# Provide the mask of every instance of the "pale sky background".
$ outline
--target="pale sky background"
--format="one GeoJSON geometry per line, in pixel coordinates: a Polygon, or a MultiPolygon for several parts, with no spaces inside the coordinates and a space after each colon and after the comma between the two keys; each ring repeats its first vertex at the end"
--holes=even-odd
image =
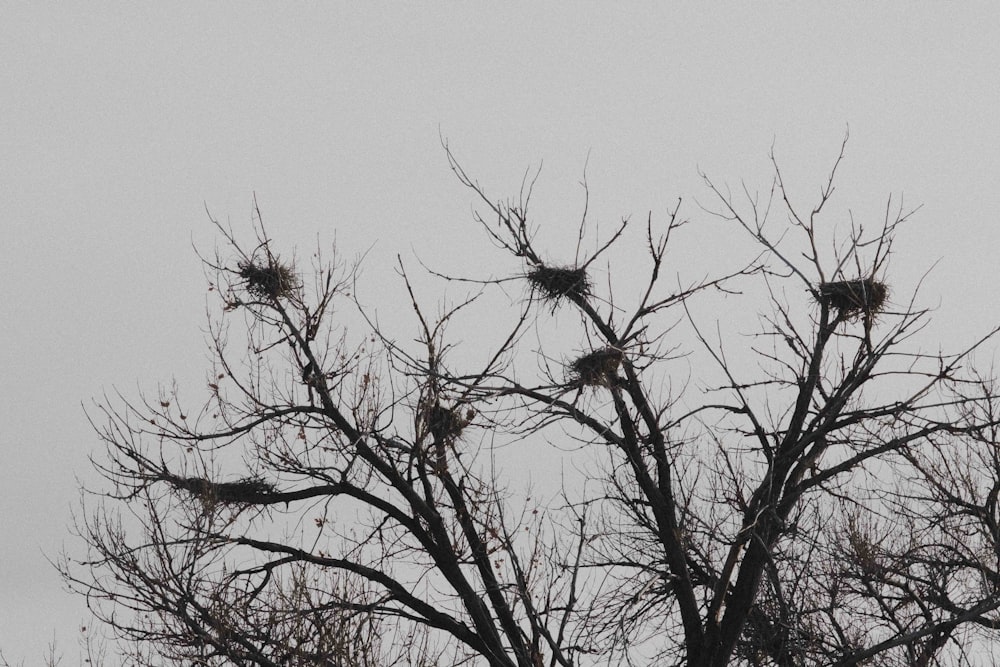
{"type": "Polygon", "coordinates": [[[439,144],[439,128],[468,168],[496,196],[514,195],[526,168],[544,161],[537,206],[549,229],[571,231],[581,209],[578,182],[587,156],[593,214],[609,227],[621,215],[665,214],[675,201],[705,198],[698,168],[722,182],[767,185],[772,142],[791,183],[808,195],[817,193],[849,124],[851,137],[836,196],[860,218],[878,221],[889,193],[924,206],[898,242],[894,265],[909,288],[937,259],[921,301],[936,307],[941,341],[966,341],[998,319],[997,251],[1000,246],[1000,4],[983,2],[663,3],[507,3],[501,9],[480,3],[214,3],[21,3],[0,4],[0,429],[0,648],[10,660],[36,663],[54,636],[75,665],[76,628],[85,617],[83,602],[66,594],[48,559],[77,546],[67,532],[79,478],[91,478],[86,457],[98,446],[81,407],[115,387],[130,395],[172,378],[198,386],[203,382],[206,285],[191,243],[210,251],[215,241],[204,208],[237,227],[249,225],[253,192],[280,247],[312,250],[318,235],[351,256],[371,247],[361,297],[390,309],[407,305],[391,264],[397,252],[469,273],[481,258],[499,258],[470,224],[470,195],[453,180],[439,144]]]}

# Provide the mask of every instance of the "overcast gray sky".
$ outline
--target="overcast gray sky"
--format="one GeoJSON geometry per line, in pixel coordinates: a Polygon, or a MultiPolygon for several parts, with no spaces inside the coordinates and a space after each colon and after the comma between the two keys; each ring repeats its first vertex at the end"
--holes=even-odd
{"type": "Polygon", "coordinates": [[[890,192],[924,207],[899,242],[894,265],[910,285],[939,258],[924,291],[924,304],[938,306],[943,336],[960,340],[996,320],[1000,141],[1000,10],[995,3],[506,3],[500,8],[479,3],[254,4],[248,3],[23,3],[0,7],[0,286],[0,529],[0,648],[9,659],[36,662],[53,635],[75,661],[76,626],[85,618],[82,602],[66,595],[48,559],[76,546],[67,532],[79,477],[88,477],[87,455],[98,446],[81,407],[113,387],[131,395],[160,381],[203,382],[205,283],[191,243],[210,250],[214,242],[204,208],[237,227],[249,224],[253,192],[280,246],[313,248],[318,235],[350,255],[371,248],[365,286],[370,295],[403,295],[389,264],[397,252],[467,269],[484,243],[469,223],[470,198],[449,173],[439,142],[440,130],[473,174],[498,196],[514,194],[526,167],[545,161],[536,210],[551,228],[575,224],[580,208],[578,181],[589,153],[588,176],[595,215],[611,225],[618,215],[665,214],[678,197],[700,198],[699,168],[720,181],[766,185],[771,144],[794,186],[807,195],[817,193],[849,124],[851,137],[837,195],[839,205],[877,222],[890,192]]]}

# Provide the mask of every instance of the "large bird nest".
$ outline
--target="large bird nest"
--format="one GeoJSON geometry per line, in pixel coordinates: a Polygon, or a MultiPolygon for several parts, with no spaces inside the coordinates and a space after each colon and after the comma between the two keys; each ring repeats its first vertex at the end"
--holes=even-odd
{"type": "Polygon", "coordinates": [[[610,387],[615,385],[618,380],[617,371],[622,361],[623,355],[621,350],[611,347],[606,347],[591,352],[576,359],[569,366],[571,384],[578,386],[591,386],[610,387]]]}
{"type": "Polygon", "coordinates": [[[557,303],[561,298],[570,297],[585,298],[589,295],[592,286],[586,272],[586,267],[556,267],[539,264],[531,269],[526,276],[535,290],[545,298],[557,303]]]}
{"type": "Polygon", "coordinates": [[[203,478],[193,477],[191,478],[174,478],[169,480],[172,485],[179,489],[185,490],[205,501],[227,504],[250,504],[259,503],[277,491],[274,485],[259,478],[247,478],[234,482],[217,483],[203,478]]]}
{"type": "Polygon", "coordinates": [[[292,268],[282,263],[276,258],[269,258],[268,264],[261,264],[254,261],[239,262],[238,267],[238,273],[245,282],[245,286],[248,292],[260,298],[276,299],[291,296],[299,286],[299,281],[292,268]]]}
{"type": "Polygon", "coordinates": [[[458,456],[455,446],[455,442],[475,417],[475,412],[471,407],[462,412],[461,404],[450,407],[442,404],[438,399],[433,402],[422,406],[419,415],[418,428],[423,428],[423,433],[431,435],[431,441],[426,451],[431,457],[431,470],[438,475],[448,474],[448,450],[451,449],[458,456]]]}
{"type": "Polygon", "coordinates": [[[870,315],[876,314],[882,310],[888,297],[888,289],[886,285],[871,278],[821,283],[818,287],[818,295],[820,302],[837,311],[840,318],[852,318],[861,314],[870,315]]]}
{"type": "Polygon", "coordinates": [[[471,408],[463,415],[459,406],[449,407],[443,405],[438,401],[432,405],[428,406],[422,415],[423,420],[428,432],[437,440],[441,442],[450,442],[458,438],[474,417],[474,412],[471,408]]]}

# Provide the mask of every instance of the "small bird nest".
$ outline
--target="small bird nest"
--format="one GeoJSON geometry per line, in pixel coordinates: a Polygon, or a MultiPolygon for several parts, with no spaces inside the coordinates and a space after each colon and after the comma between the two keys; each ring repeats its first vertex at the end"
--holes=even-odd
{"type": "Polygon", "coordinates": [[[300,285],[291,267],[284,265],[275,258],[271,258],[268,264],[264,265],[251,261],[238,263],[238,273],[244,280],[247,291],[260,298],[276,299],[290,296],[300,285]]]}
{"type": "Polygon", "coordinates": [[[590,294],[591,284],[584,267],[553,267],[539,264],[531,269],[526,276],[533,286],[542,296],[555,302],[567,296],[575,296],[579,298],[585,298],[590,294]]]}
{"type": "Polygon", "coordinates": [[[622,351],[612,347],[606,347],[591,352],[578,358],[571,363],[569,368],[570,372],[571,384],[578,386],[598,386],[609,387],[614,386],[618,379],[617,372],[623,357],[622,351]]]}
{"type": "Polygon", "coordinates": [[[863,313],[869,315],[880,312],[884,306],[888,296],[888,289],[885,284],[870,278],[845,281],[820,283],[818,288],[819,300],[829,307],[837,310],[840,318],[851,318],[863,313]]]}
{"type": "Polygon", "coordinates": [[[177,488],[185,490],[205,501],[216,502],[227,504],[251,504],[260,502],[276,492],[276,488],[271,484],[259,478],[246,478],[235,482],[217,483],[201,478],[175,478],[168,481],[177,488]]]}

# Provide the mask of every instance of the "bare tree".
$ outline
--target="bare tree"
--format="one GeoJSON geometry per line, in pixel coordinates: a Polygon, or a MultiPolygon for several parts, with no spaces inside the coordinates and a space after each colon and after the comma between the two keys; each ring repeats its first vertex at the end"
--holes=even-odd
{"type": "Polygon", "coordinates": [[[471,290],[470,296],[433,317],[400,261],[401,293],[412,312],[418,340],[395,336],[357,296],[355,267],[316,256],[310,272],[279,256],[258,212],[249,246],[217,222],[222,248],[205,262],[222,307],[211,317],[209,399],[193,410],[172,386],[151,397],[107,399],[94,423],[107,449],[94,463],[110,483],[80,516],[79,531],[90,552],[60,564],[69,585],[87,595],[96,613],[147,657],[167,664],[268,665],[480,664],[529,667],[597,664],[756,665],[983,665],[1000,623],[1000,455],[997,448],[1000,408],[991,375],[975,371],[973,353],[994,340],[996,329],[963,350],[929,354],[919,339],[930,314],[890,285],[892,240],[911,213],[890,201],[878,225],[835,224],[826,212],[844,147],[816,201],[806,209],[793,202],[776,160],[772,187],[761,197],[744,188],[738,196],[704,178],[714,203],[705,210],[746,242],[748,262],[692,282],[667,270],[676,247],[698,250],[699,233],[676,208],[662,221],[622,222],[603,238],[589,236],[585,205],[571,262],[552,261],[537,245],[529,205],[537,174],[528,174],[515,200],[493,200],[444,147],[451,167],[484,208],[473,219],[508,260],[500,278],[429,274],[471,290]],[[752,336],[695,313],[710,301],[750,305],[761,316],[752,336]],[[450,331],[476,321],[485,302],[492,320],[468,345],[456,346],[450,331]],[[530,459],[565,462],[527,485],[517,475],[530,459]],[[616,269],[615,252],[638,241],[644,249],[616,269]]]}

